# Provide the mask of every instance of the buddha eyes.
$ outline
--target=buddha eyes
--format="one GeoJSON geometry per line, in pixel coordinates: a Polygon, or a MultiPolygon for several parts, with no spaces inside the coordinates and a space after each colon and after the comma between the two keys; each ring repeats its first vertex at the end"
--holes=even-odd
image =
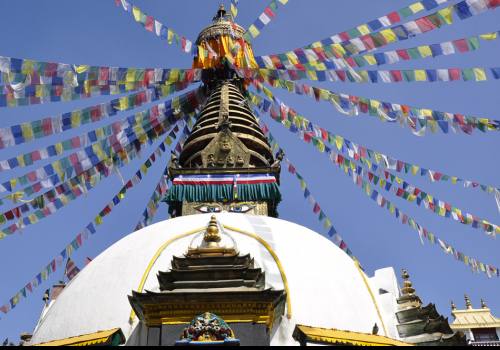
{"type": "Polygon", "coordinates": [[[202,213],[219,213],[221,212],[221,208],[217,206],[210,206],[204,205],[196,208],[196,210],[197,210],[202,213]]]}
{"type": "Polygon", "coordinates": [[[246,213],[254,208],[253,206],[245,205],[247,204],[243,204],[241,205],[234,205],[229,208],[230,213],[231,212],[238,213],[246,213]]]}
{"type": "MultiPolygon", "coordinates": [[[[244,204],[235,204],[233,205],[229,205],[226,210],[229,212],[238,213],[246,213],[255,208],[253,207],[255,206],[244,204]]],[[[221,213],[224,209],[220,206],[201,205],[195,208],[195,209],[201,213],[221,213]]]]}

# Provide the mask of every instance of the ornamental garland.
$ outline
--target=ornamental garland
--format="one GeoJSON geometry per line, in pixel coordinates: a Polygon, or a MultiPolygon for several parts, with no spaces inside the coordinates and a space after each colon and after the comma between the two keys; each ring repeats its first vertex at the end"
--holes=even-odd
{"type": "Polygon", "coordinates": [[[370,185],[359,176],[357,176],[355,164],[344,157],[339,155],[332,154],[330,149],[329,153],[331,161],[345,171],[343,172],[353,178],[353,182],[362,188],[364,193],[374,201],[382,208],[386,208],[399,221],[403,224],[406,224],[418,232],[420,238],[422,243],[424,237],[434,244],[438,244],[446,254],[452,254],[456,260],[459,260],[476,272],[480,271],[486,273],[488,277],[496,276],[500,278],[500,269],[492,265],[486,264],[479,261],[474,258],[470,257],[459,251],[433,234],[419,224],[412,218],[405,214],[379,193],[375,190],[371,189],[370,185]]]}
{"type": "MultiPolygon", "coordinates": [[[[489,236],[494,237],[500,233],[500,227],[486,220],[461,210],[449,203],[442,201],[434,196],[407,182],[402,179],[396,177],[388,171],[384,171],[382,176],[377,176],[373,173],[367,172],[362,166],[357,166],[357,173],[387,191],[392,192],[397,196],[406,200],[419,206],[423,203],[425,208],[442,217],[447,217],[466,225],[470,225],[474,228],[481,229],[486,232],[489,236]],[[390,179],[404,185],[400,187],[389,181],[390,179]]],[[[340,157],[322,142],[324,137],[328,143],[330,139],[328,134],[318,138],[313,131],[300,127],[302,123],[296,123],[293,116],[293,111],[291,115],[285,109],[291,110],[282,104],[281,111],[277,110],[272,107],[269,111],[271,118],[279,123],[296,135],[303,141],[307,143],[313,143],[316,149],[321,153],[329,154],[331,159],[340,157]],[[293,126],[298,126],[298,128],[293,128],[293,126]]],[[[354,164],[359,161],[339,143],[335,141],[334,145],[350,159],[345,161],[347,163],[351,162],[354,164]]],[[[331,138],[333,141],[337,138],[331,138]]]]}
{"type": "Polygon", "coordinates": [[[268,6],[264,10],[259,17],[255,20],[253,24],[249,26],[249,27],[244,35],[244,39],[248,42],[250,42],[261,34],[261,32],[276,16],[277,11],[280,3],[282,7],[288,3],[288,0],[272,0],[268,6]]]}
{"type": "Polygon", "coordinates": [[[248,79],[256,79],[260,77],[267,80],[290,80],[294,81],[299,80],[308,80],[324,82],[370,83],[434,82],[449,82],[464,81],[481,82],[500,79],[500,67],[485,68],[481,67],[475,67],[471,68],[452,68],[430,69],[415,69],[373,70],[328,70],[324,71],[310,70],[305,71],[301,70],[287,70],[267,69],[263,68],[259,69],[248,69],[242,68],[238,70],[241,75],[248,79]]]}
{"type": "MultiPolygon", "coordinates": [[[[489,194],[494,194],[500,192],[500,188],[461,178],[406,162],[354,142],[339,135],[334,134],[318,125],[313,123],[282,102],[278,98],[274,98],[274,104],[280,107],[279,115],[270,113],[271,117],[289,129],[293,132],[300,130],[310,133],[323,141],[335,146],[341,152],[349,155],[349,157],[361,162],[366,166],[374,171],[381,169],[386,169],[402,173],[422,176],[426,178],[431,182],[442,181],[450,182],[454,184],[462,183],[465,188],[478,188],[489,194]]],[[[251,93],[250,97],[253,104],[259,106],[264,112],[269,112],[273,102],[251,93]]],[[[406,187],[406,182],[398,177],[395,177],[396,181],[406,187]]]]}
{"type": "Polygon", "coordinates": [[[458,54],[462,54],[474,51],[479,50],[481,46],[481,40],[486,41],[493,41],[499,38],[499,31],[486,33],[471,37],[458,39],[429,45],[422,45],[406,49],[400,49],[345,58],[329,58],[322,48],[306,49],[298,49],[287,54],[267,55],[256,57],[256,61],[259,67],[271,69],[307,70],[318,70],[318,71],[347,69],[350,67],[357,68],[368,66],[392,64],[413,60],[458,54]]]}
{"type": "Polygon", "coordinates": [[[113,135],[101,141],[88,146],[83,150],[73,153],[50,164],[17,178],[13,178],[0,185],[0,192],[12,191],[18,183],[24,184],[38,182],[58,173],[61,178],[64,174],[68,176],[79,169],[88,169],[101,161],[113,151],[120,151],[123,144],[131,142],[145,137],[145,133],[152,128],[156,127],[162,123],[167,117],[170,117],[178,111],[193,111],[201,102],[203,98],[201,90],[198,90],[179,96],[160,105],[156,108],[139,113],[148,115],[147,118],[151,118],[151,124],[145,129],[136,131],[130,128],[127,132],[120,135],[113,135]]]}
{"type": "Polygon", "coordinates": [[[183,52],[189,54],[195,46],[192,41],[189,40],[183,36],[181,36],[171,29],[167,27],[151,16],[144,13],[141,9],[125,0],[114,0],[117,6],[122,6],[123,10],[132,15],[136,23],[139,23],[148,31],[154,34],[162,40],[166,40],[169,45],[175,43],[180,46],[183,52]]]}
{"type": "MultiPolygon", "coordinates": [[[[128,111],[149,103],[157,101],[174,93],[186,89],[191,82],[185,82],[159,86],[135,93],[103,103],[68,112],[55,116],[51,116],[41,119],[29,122],[13,125],[9,127],[0,128],[0,149],[11,147],[70,130],[75,129],[89,123],[98,122],[108,117],[114,116],[119,112],[128,111]]],[[[8,169],[7,165],[2,163],[1,168],[8,169]]]]}
{"type": "MultiPolygon", "coordinates": [[[[330,38],[314,43],[308,47],[314,49],[318,48],[322,49],[327,58],[345,58],[371,51],[381,48],[395,42],[403,41],[424,33],[435,30],[444,26],[452,25],[454,20],[453,14],[461,21],[497,8],[500,4],[500,0],[465,0],[453,5],[442,9],[424,17],[372,33],[368,33],[356,38],[336,42],[330,38]]],[[[286,56],[293,55],[293,51],[289,51],[284,54],[286,56]]]]}
{"type": "MultiPolygon", "coordinates": [[[[468,116],[456,113],[442,112],[372,99],[350,95],[337,93],[324,89],[290,81],[280,80],[273,80],[271,86],[278,87],[300,95],[305,95],[313,98],[317,101],[321,100],[330,102],[341,114],[351,116],[359,116],[361,113],[376,117],[383,122],[398,122],[402,125],[408,125],[416,136],[423,136],[427,130],[434,132],[440,130],[444,133],[449,133],[450,128],[455,132],[461,131],[467,134],[472,134],[474,129],[478,129],[484,132],[489,131],[500,131],[500,121],[491,119],[468,116]]],[[[252,82],[259,91],[263,91],[266,96],[273,100],[274,97],[271,91],[264,86],[259,81],[253,80],[252,82]]]]}
{"type": "MultiPolygon", "coordinates": [[[[99,181],[107,177],[112,174],[113,170],[117,169],[113,163],[110,167],[102,166],[95,175],[96,167],[92,167],[87,171],[81,173],[42,195],[35,198],[32,205],[35,208],[41,207],[28,216],[22,216],[16,208],[0,216],[1,220],[8,219],[6,220],[18,219],[16,223],[9,226],[0,231],[0,240],[10,235],[27,226],[35,224],[41,220],[55,213],[60,209],[95,187],[99,181]]],[[[122,157],[126,163],[137,156],[142,148],[138,146],[133,145],[132,149],[122,152],[126,154],[122,157]]],[[[156,135],[152,135],[146,136],[144,141],[150,144],[160,136],[166,132],[166,130],[157,131],[155,128],[156,135]]],[[[177,125],[170,134],[170,138],[174,137],[180,128],[177,125]]],[[[24,203],[21,207],[26,206],[24,203]]],[[[121,177],[121,173],[117,174],[121,177]]]]}
{"type": "Polygon", "coordinates": [[[81,248],[86,241],[93,235],[97,233],[96,227],[103,223],[103,219],[111,213],[113,209],[123,201],[128,191],[140,183],[151,167],[161,156],[166,151],[166,140],[159,145],[159,146],[148,158],[113,198],[85,228],[62,250],[60,254],[49,263],[33,280],[29,282],[22,288],[4,305],[0,307],[0,311],[7,314],[18,305],[22,298],[27,298],[29,293],[33,292],[34,288],[39,287],[43,282],[47,281],[51,274],[55,273],[62,265],[63,261],[72,256],[74,252],[81,248]]]}

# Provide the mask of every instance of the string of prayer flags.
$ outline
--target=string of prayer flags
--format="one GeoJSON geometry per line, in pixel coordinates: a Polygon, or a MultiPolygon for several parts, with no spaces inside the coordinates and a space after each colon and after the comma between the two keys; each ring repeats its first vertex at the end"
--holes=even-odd
{"type": "Polygon", "coordinates": [[[277,10],[282,6],[286,5],[288,2],[288,0],[272,0],[268,6],[264,10],[261,14],[247,30],[244,35],[244,39],[248,42],[250,42],[261,34],[261,32],[276,16],[277,10]]]}
{"type": "MultiPolygon", "coordinates": [[[[353,178],[353,182],[362,188],[364,193],[382,208],[386,208],[400,223],[407,225],[417,231],[422,242],[424,238],[433,244],[438,244],[446,254],[451,254],[457,260],[472,268],[471,269],[476,272],[484,272],[489,277],[495,276],[500,277],[500,268],[491,265],[483,263],[472,257],[467,256],[439,238],[416,222],[414,219],[405,214],[375,190],[372,190],[369,184],[358,176],[355,171],[356,167],[353,168],[352,162],[350,162],[343,157],[339,156],[332,159],[333,162],[343,169],[345,174],[353,178]],[[343,163],[336,163],[340,159],[344,159],[343,163]]],[[[269,128],[264,126],[262,131],[269,136],[269,128]]],[[[268,139],[273,140],[271,134],[268,139]]]]}
{"type": "MultiPolygon", "coordinates": [[[[149,226],[152,222],[157,211],[160,203],[168,191],[168,183],[167,185],[168,177],[165,175],[167,170],[166,168],[146,207],[142,215],[140,220],[136,226],[134,231],[137,231],[145,227],[149,226]]],[[[175,151],[180,153],[183,147],[184,143],[191,134],[191,129],[194,124],[189,118],[188,122],[184,129],[182,135],[178,137],[177,145],[173,148],[175,151]]]]}
{"type": "Polygon", "coordinates": [[[230,10],[233,20],[237,17],[238,13],[238,6],[239,0],[231,0],[230,9],[230,10]]]}
{"type": "Polygon", "coordinates": [[[166,138],[153,153],[146,160],[113,198],[112,200],[107,203],[99,213],[79,234],[39,273],[13,296],[7,303],[0,307],[0,311],[7,314],[15,308],[23,298],[28,298],[28,293],[32,293],[34,289],[42,285],[53,274],[62,266],[63,261],[72,256],[75,251],[79,250],[88,239],[93,235],[97,233],[97,227],[103,223],[103,219],[112,213],[113,208],[119,205],[126,197],[127,192],[141,182],[144,177],[143,169],[148,170],[166,149],[166,138]]]}
{"type": "Polygon", "coordinates": [[[118,135],[113,135],[103,140],[86,147],[85,149],[71,154],[39,169],[34,170],[23,176],[11,179],[0,185],[0,192],[11,192],[15,188],[17,184],[27,184],[45,180],[56,174],[61,178],[76,173],[82,169],[88,169],[97,164],[109,156],[110,152],[118,152],[123,149],[123,145],[134,141],[143,138],[150,129],[157,127],[162,124],[166,118],[175,119],[174,114],[178,112],[188,113],[194,111],[204,99],[200,89],[174,98],[159,105],[155,108],[138,113],[137,115],[145,114],[147,118],[151,118],[151,124],[145,129],[138,128],[137,130],[130,128],[125,132],[118,135]]]}
{"type": "Polygon", "coordinates": [[[414,15],[423,11],[430,11],[450,1],[448,0],[426,0],[424,1],[418,1],[411,4],[396,11],[393,11],[384,16],[382,16],[351,29],[334,35],[327,39],[310,45],[307,47],[317,47],[320,43],[324,42],[341,43],[345,41],[360,37],[368,34],[391,26],[402,21],[404,19],[414,15]]]}
{"type": "Polygon", "coordinates": [[[451,255],[457,260],[468,266],[475,272],[483,272],[490,278],[494,276],[500,277],[500,269],[496,266],[484,263],[459,251],[422,226],[415,220],[403,212],[391,202],[384,197],[378,192],[372,189],[369,183],[360,178],[348,165],[341,166],[339,163],[339,167],[344,170],[344,173],[352,178],[354,183],[359,186],[366,195],[376,203],[379,207],[384,208],[399,222],[404,225],[408,225],[413,229],[418,232],[420,240],[423,243],[425,239],[431,243],[440,247],[446,255],[451,255]]]}
{"type": "Polygon", "coordinates": [[[462,54],[474,51],[479,50],[481,46],[481,41],[493,41],[499,38],[499,31],[443,42],[435,44],[423,45],[406,49],[400,49],[371,54],[367,54],[345,58],[328,57],[324,48],[319,47],[312,49],[297,49],[292,52],[286,54],[257,56],[255,59],[259,67],[271,69],[308,70],[320,71],[348,69],[348,67],[355,68],[361,68],[367,66],[379,66],[419,59],[432,58],[457,54],[462,54]]]}
{"type": "Polygon", "coordinates": [[[307,127],[303,128],[301,123],[297,123],[286,116],[290,114],[286,109],[291,110],[286,106],[282,104],[277,108],[271,107],[269,111],[271,118],[279,123],[293,133],[300,139],[306,143],[313,144],[319,152],[329,155],[330,159],[335,159],[338,165],[345,163],[354,168],[359,176],[364,177],[375,185],[379,185],[382,189],[395,194],[395,195],[419,206],[423,205],[427,209],[442,217],[450,218],[465,225],[470,225],[474,228],[484,230],[489,236],[494,237],[500,233],[500,227],[476,216],[466,212],[456,207],[449,203],[443,201],[396,176],[386,170],[381,173],[384,175],[378,175],[365,170],[362,166],[356,166],[356,162],[360,161],[360,158],[343,147],[343,143],[339,143],[339,138],[344,139],[339,136],[335,137],[322,129],[318,135],[317,130],[311,130],[307,127]],[[332,141],[331,145],[338,148],[348,159],[343,156],[336,153],[329,147],[325,145],[325,141],[329,143],[332,141]]]}
{"type": "MultiPolygon", "coordinates": [[[[340,94],[324,89],[281,79],[268,81],[272,87],[285,89],[290,92],[295,94],[308,96],[318,101],[322,100],[331,103],[340,114],[350,116],[357,116],[364,114],[376,117],[383,122],[400,123],[401,126],[407,125],[416,136],[423,136],[427,130],[435,133],[440,130],[444,133],[449,133],[450,129],[454,132],[462,131],[467,134],[471,134],[476,128],[483,132],[500,130],[500,121],[491,119],[464,115],[457,113],[442,112],[424,108],[415,107],[345,94],[340,94]]],[[[260,82],[254,79],[252,82],[258,91],[262,91],[269,99],[274,99],[273,93],[260,82]]]]}
{"type": "Polygon", "coordinates": [[[10,170],[19,167],[24,167],[32,165],[39,161],[48,159],[62,154],[67,151],[89,146],[93,143],[103,140],[113,135],[118,135],[134,128],[138,130],[146,128],[150,125],[152,121],[157,121],[156,117],[161,114],[159,110],[160,105],[156,105],[146,111],[139,112],[132,116],[116,121],[111,124],[90,131],[84,134],[73,137],[57,143],[23,154],[18,155],[7,160],[0,160],[0,171],[10,170]]]}
{"type": "Polygon", "coordinates": [[[340,82],[351,83],[398,83],[425,82],[429,83],[438,82],[455,82],[459,81],[474,82],[481,82],[500,79],[500,68],[496,67],[491,68],[477,67],[471,68],[452,68],[430,69],[404,69],[382,70],[328,70],[324,71],[312,70],[283,70],[262,68],[260,69],[239,69],[240,73],[247,78],[255,78],[259,76],[263,76],[268,80],[276,80],[280,79],[296,81],[301,80],[340,82]]]}
{"type": "MultiPolygon", "coordinates": [[[[0,231],[0,239],[13,234],[19,230],[27,226],[32,225],[49,216],[79,197],[94,188],[102,179],[111,175],[118,165],[113,164],[97,171],[95,167],[78,175],[38,197],[35,199],[43,199],[43,207],[28,216],[20,217],[16,217],[17,222],[7,227],[0,231]]],[[[142,149],[142,145],[132,145],[132,148],[129,152],[130,158],[125,161],[127,162],[137,157],[142,149]]],[[[156,135],[150,135],[144,139],[146,143],[151,144],[159,137],[167,132],[167,130],[155,131],[156,135]]],[[[167,136],[166,143],[171,143],[173,138],[175,138],[180,129],[178,124],[167,136]]],[[[147,172],[147,168],[141,167],[142,172],[147,172]]],[[[1,218],[7,218],[5,213],[1,218]]]]}
{"type": "Polygon", "coordinates": [[[180,46],[183,52],[188,53],[192,53],[192,49],[197,47],[193,43],[185,37],[178,34],[170,28],[167,27],[151,16],[146,14],[139,8],[126,0],[120,0],[120,2],[116,1],[118,7],[121,3],[122,8],[134,18],[135,22],[139,23],[148,31],[154,34],[162,40],[166,40],[169,45],[175,43],[180,46]]]}
{"type": "MultiPolygon", "coordinates": [[[[268,113],[272,119],[278,122],[291,131],[297,133],[299,130],[305,133],[309,133],[337,148],[337,149],[351,158],[361,162],[369,168],[375,171],[385,169],[416,176],[420,175],[432,182],[441,181],[453,184],[463,184],[464,187],[480,189],[489,194],[500,193],[500,189],[490,185],[486,185],[473,181],[454,176],[438,171],[426,168],[398,159],[356,143],[339,135],[334,134],[309,120],[275,97],[272,102],[262,97],[250,93],[250,97],[253,104],[257,106],[263,111],[268,113]],[[271,108],[274,105],[276,109],[271,108]]],[[[402,183],[404,188],[411,186],[401,178],[391,176],[398,183],[402,183]]]]}
{"type": "MultiPolygon", "coordinates": [[[[331,241],[336,245],[355,261],[358,261],[342,237],[335,228],[331,220],[321,208],[320,204],[315,199],[312,195],[303,177],[298,172],[296,167],[292,164],[288,158],[285,158],[288,172],[296,177],[299,181],[301,189],[304,193],[304,197],[308,203],[310,203],[313,209],[313,213],[318,216],[318,220],[322,223],[331,241]]],[[[268,127],[264,122],[260,121],[260,127],[264,134],[267,136],[273,150],[281,149],[276,140],[270,132],[268,127]]],[[[258,111],[255,111],[257,115],[259,115],[258,111]]]]}
{"type": "Polygon", "coordinates": [[[135,93],[103,103],[87,107],[58,115],[37,120],[14,125],[9,127],[0,128],[0,149],[11,147],[70,130],[75,129],[89,123],[98,122],[108,117],[116,115],[119,112],[128,111],[149,103],[157,101],[174,93],[185,89],[189,86],[190,82],[182,83],[174,83],[156,87],[135,93]]]}
{"type": "MultiPolygon", "coordinates": [[[[340,42],[336,39],[330,38],[314,43],[308,47],[314,49],[319,48],[323,49],[328,58],[345,58],[375,50],[396,42],[407,40],[421,34],[429,32],[448,25],[453,25],[454,19],[463,20],[468,19],[474,16],[482,14],[489,10],[495,10],[499,5],[497,0],[464,0],[426,16],[389,28],[368,33],[356,38],[344,40],[340,42]]],[[[290,51],[283,54],[286,56],[294,52],[290,51]]]]}

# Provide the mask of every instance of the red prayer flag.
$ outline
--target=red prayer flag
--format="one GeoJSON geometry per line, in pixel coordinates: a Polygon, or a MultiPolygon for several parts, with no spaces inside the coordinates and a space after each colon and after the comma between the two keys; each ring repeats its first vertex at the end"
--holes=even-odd
{"type": "Polygon", "coordinates": [[[417,25],[422,32],[427,32],[432,30],[436,28],[436,25],[427,17],[423,17],[416,20],[415,21],[417,25]]]}
{"type": "Polygon", "coordinates": [[[404,60],[410,60],[411,57],[409,55],[407,50],[403,49],[399,50],[396,50],[397,53],[400,58],[404,60]]]}
{"type": "Polygon", "coordinates": [[[461,70],[457,68],[451,68],[450,70],[449,68],[449,72],[450,80],[452,81],[456,81],[461,79],[461,70]]]}
{"type": "Polygon", "coordinates": [[[453,41],[454,46],[458,49],[458,51],[462,53],[470,51],[469,48],[468,44],[466,39],[461,39],[453,41]]]}
{"type": "Polygon", "coordinates": [[[390,21],[392,25],[393,24],[401,21],[401,19],[398,13],[398,12],[395,11],[390,13],[387,16],[387,17],[390,21]]]}
{"type": "Polygon", "coordinates": [[[350,40],[350,37],[348,33],[347,32],[343,32],[339,34],[339,38],[340,37],[342,41],[346,41],[350,40]]]}
{"type": "Polygon", "coordinates": [[[500,6],[500,0],[489,0],[489,2],[488,6],[491,8],[496,8],[496,7],[500,6]]]}
{"type": "Polygon", "coordinates": [[[146,18],[145,29],[151,32],[153,32],[154,28],[154,20],[152,16],[147,16],[146,18]]]}
{"type": "Polygon", "coordinates": [[[403,80],[401,71],[399,70],[391,70],[390,73],[392,78],[394,82],[401,82],[403,80]]]}

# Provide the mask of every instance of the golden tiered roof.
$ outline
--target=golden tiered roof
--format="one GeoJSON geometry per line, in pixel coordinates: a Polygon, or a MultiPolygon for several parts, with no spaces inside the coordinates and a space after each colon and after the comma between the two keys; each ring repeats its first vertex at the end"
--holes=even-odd
{"type": "Polygon", "coordinates": [[[500,319],[491,314],[491,310],[487,306],[483,299],[481,302],[481,309],[474,309],[470,300],[466,294],[465,298],[466,302],[466,310],[458,310],[452,301],[452,315],[455,319],[451,326],[453,330],[467,329],[488,328],[500,328],[500,319]]]}

